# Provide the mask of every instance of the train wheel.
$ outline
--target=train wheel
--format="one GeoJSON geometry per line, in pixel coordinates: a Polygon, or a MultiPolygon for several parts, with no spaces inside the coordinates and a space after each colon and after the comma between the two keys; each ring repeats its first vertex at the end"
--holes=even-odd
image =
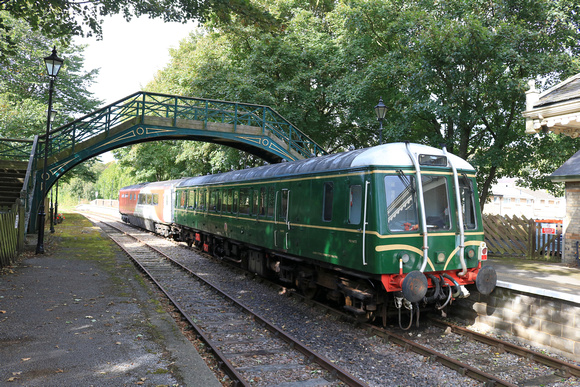
{"type": "Polygon", "coordinates": [[[187,246],[190,248],[192,247],[193,243],[193,241],[189,239],[187,239],[186,242],[187,246]]]}
{"type": "Polygon", "coordinates": [[[368,310],[366,314],[355,315],[357,316],[355,317],[357,322],[362,323],[373,322],[375,319],[375,313],[368,310]]]}
{"type": "Polygon", "coordinates": [[[310,299],[314,299],[316,296],[318,292],[318,287],[313,287],[315,288],[309,287],[308,288],[302,289],[300,289],[301,293],[303,294],[305,298],[310,299]]]}
{"type": "Polygon", "coordinates": [[[382,319],[382,323],[383,327],[386,327],[387,325],[387,304],[386,302],[381,305],[380,310],[382,319]]]}

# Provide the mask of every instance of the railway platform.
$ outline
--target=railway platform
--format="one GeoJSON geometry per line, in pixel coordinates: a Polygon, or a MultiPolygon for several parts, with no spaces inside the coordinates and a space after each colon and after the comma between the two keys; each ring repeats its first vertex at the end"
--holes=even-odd
{"type": "Polygon", "coordinates": [[[221,386],[215,375],[192,344],[183,337],[172,317],[163,310],[149,286],[142,281],[138,272],[114,244],[81,215],[65,214],[65,222],[57,226],[55,234],[47,234],[45,242],[46,251],[45,255],[34,255],[35,235],[29,236],[30,251],[24,254],[17,265],[0,274],[0,385],[51,386],[114,386],[133,385],[156,386],[221,386]]]}
{"type": "Polygon", "coordinates": [[[518,260],[519,259],[496,259],[490,258],[487,262],[488,265],[492,265],[496,270],[498,279],[498,286],[504,288],[566,301],[576,304],[580,307],[580,267],[574,267],[566,264],[546,262],[518,260]]]}

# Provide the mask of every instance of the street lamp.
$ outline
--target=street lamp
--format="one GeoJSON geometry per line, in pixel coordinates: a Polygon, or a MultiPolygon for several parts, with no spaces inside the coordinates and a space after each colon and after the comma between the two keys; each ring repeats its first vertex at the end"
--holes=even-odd
{"type": "Polygon", "coordinates": [[[60,58],[57,55],[56,47],[54,47],[50,56],[44,58],[47,72],[50,78],[46,133],[44,144],[44,160],[42,177],[41,181],[40,196],[41,201],[40,203],[38,217],[38,238],[36,250],[36,254],[44,254],[44,239],[45,217],[44,199],[46,191],[46,185],[48,180],[47,171],[47,166],[49,142],[49,135],[51,127],[51,118],[54,117],[52,106],[52,97],[54,89],[54,82],[64,61],[60,58]]]}
{"type": "Polygon", "coordinates": [[[380,97],[378,104],[374,107],[377,118],[377,119],[380,123],[379,142],[381,145],[382,143],[383,121],[383,120],[386,114],[387,108],[386,106],[383,102],[382,97],[380,97]]]}

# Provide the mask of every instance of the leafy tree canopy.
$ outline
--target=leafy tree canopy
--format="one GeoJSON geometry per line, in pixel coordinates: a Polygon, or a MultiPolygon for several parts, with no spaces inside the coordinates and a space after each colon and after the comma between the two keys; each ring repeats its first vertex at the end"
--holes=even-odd
{"type": "MultiPolygon", "coordinates": [[[[547,164],[557,167],[549,148],[563,141],[551,136],[546,139],[524,135],[524,123],[520,114],[525,108],[525,93],[528,79],[536,79],[548,86],[580,70],[578,55],[580,51],[580,5],[573,0],[539,1],[516,0],[484,2],[461,0],[438,2],[423,0],[355,0],[332,2],[279,0],[268,3],[268,12],[281,21],[280,28],[274,31],[234,22],[192,36],[172,52],[172,61],[148,87],[154,91],[270,105],[331,151],[377,144],[378,125],[372,109],[381,95],[389,109],[385,122],[385,141],[408,140],[438,146],[442,143],[452,152],[471,161],[478,168],[482,200],[486,200],[492,183],[501,176],[520,176],[535,184],[548,173],[547,164]],[[532,146],[537,153],[530,157],[532,146]]],[[[566,139],[569,152],[579,145],[578,140],[566,139]]]]}
{"type": "MultiPolygon", "coordinates": [[[[90,36],[94,34],[100,38],[102,32],[101,25],[103,16],[114,14],[122,14],[128,21],[134,16],[148,15],[153,18],[160,17],[167,21],[177,21],[186,22],[192,20],[197,20],[201,22],[212,21],[219,23],[229,22],[232,14],[237,15],[239,21],[246,23],[260,23],[267,25],[273,22],[267,13],[249,0],[99,0],[95,1],[73,0],[44,0],[40,1],[18,0],[0,0],[0,11],[5,11],[14,18],[26,21],[33,30],[39,31],[45,36],[61,40],[61,45],[65,44],[72,35],[90,36]]],[[[0,15],[0,62],[17,53],[13,46],[17,41],[11,34],[12,30],[10,23],[6,22],[6,18],[0,15]]]]}
{"type": "MultiPolygon", "coordinates": [[[[13,18],[4,11],[0,11],[0,15],[11,27],[12,35],[17,42],[15,49],[19,54],[8,59],[0,68],[0,138],[26,138],[31,139],[36,135],[43,135],[46,130],[49,78],[46,74],[45,64],[42,58],[50,54],[55,41],[44,37],[38,32],[31,32],[27,23],[13,18]]],[[[98,74],[98,70],[85,71],[84,67],[83,46],[72,45],[61,49],[58,53],[65,61],[56,81],[53,99],[53,108],[58,112],[52,128],[54,128],[71,121],[75,118],[93,111],[101,102],[93,97],[87,90],[98,74]]],[[[87,173],[87,164],[76,168],[77,173],[87,173]]]]}

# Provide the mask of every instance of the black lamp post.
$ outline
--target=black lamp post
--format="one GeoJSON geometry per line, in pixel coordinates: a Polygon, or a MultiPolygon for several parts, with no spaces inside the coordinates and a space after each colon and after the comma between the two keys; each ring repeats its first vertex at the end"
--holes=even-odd
{"type": "Polygon", "coordinates": [[[385,104],[383,102],[382,97],[380,97],[378,104],[374,107],[377,118],[377,119],[380,123],[379,142],[379,144],[382,144],[383,120],[386,114],[387,108],[385,104]]]}
{"type": "Polygon", "coordinates": [[[49,142],[49,136],[51,125],[51,116],[53,116],[52,103],[52,97],[54,89],[54,81],[64,61],[57,56],[56,46],[54,47],[51,55],[44,58],[47,72],[50,78],[48,107],[46,132],[44,144],[44,160],[40,191],[41,199],[38,216],[38,238],[36,250],[36,254],[44,254],[44,243],[45,213],[44,198],[47,190],[46,185],[48,180],[47,171],[47,165],[49,142]]]}

